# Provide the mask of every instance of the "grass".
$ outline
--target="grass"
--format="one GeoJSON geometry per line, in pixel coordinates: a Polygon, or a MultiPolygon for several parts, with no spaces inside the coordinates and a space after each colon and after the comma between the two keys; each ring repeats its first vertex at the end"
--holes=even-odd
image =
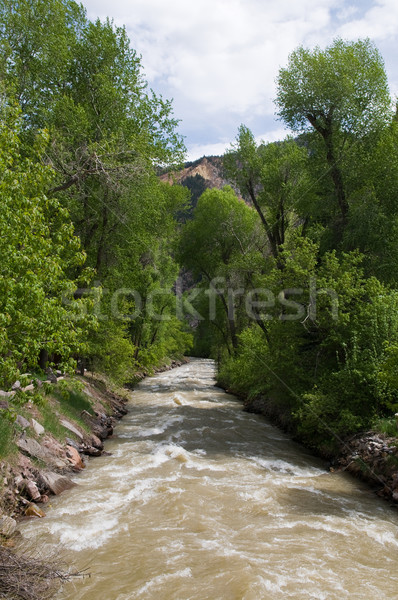
{"type": "Polygon", "coordinates": [[[398,429],[397,422],[394,416],[390,418],[380,418],[374,422],[373,427],[378,433],[382,433],[390,437],[398,437],[398,429]]]}
{"type": "Polygon", "coordinates": [[[44,428],[55,437],[60,440],[64,440],[66,435],[73,438],[73,434],[60,423],[60,416],[68,418],[75,422],[86,431],[90,431],[88,426],[81,417],[81,412],[84,410],[93,415],[93,409],[90,401],[84,393],[75,387],[71,381],[61,386],[59,385],[52,391],[51,398],[45,398],[39,407],[42,418],[41,422],[44,428]]]}
{"type": "Polygon", "coordinates": [[[4,417],[0,417],[0,459],[8,458],[10,456],[16,453],[17,449],[16,445],[14,442],[14,425],[8,418],[4,417]]]}
{"type": "Polygon", "coordinates": [[[86,411],[93,416],[94,413],[90,399],[83,392],[73,389],[65,387],[62,389],[57,389],[53,392],[53,396],[58,400],[59,404],[60,410],[65,416],[69,417],[86,429],[88,428],[81,416],[81,412],[86,411]]]}

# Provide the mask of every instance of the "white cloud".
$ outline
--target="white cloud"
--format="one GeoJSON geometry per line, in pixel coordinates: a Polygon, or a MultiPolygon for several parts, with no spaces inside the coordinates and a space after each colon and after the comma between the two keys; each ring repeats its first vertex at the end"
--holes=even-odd
{"type": "Polygon", "coordinates": [[[182,127],[191,156],[196,152],[215,153],[217,148],[225,148],[224,139],[233,139],[240,122],[251,126],[255,121],[258,132],[273,128],[275,81],[279,68],[287,63],[289,53],[300,44],[308,46],[329,44],[338,35],[349,38],[369,36],[379,41],[398,32],[398,0],[320,0],[197,0],[190,2],[183,0],[83,0],[90,18],[112,16],[117,24],[125,24],[133,47],[142,55],[145,74],[151,87],[168,98],[174,98],[175,115],[183,121],[182,127]]]}
{"type": "Polygon", "coordinates": [[[184,0],[136,0],[132,2],[117,0],[112,2],[85,0],[85,6],[90,9],[90,15],[99,14],[103,17],[110,10],[119,23],[125,23],[133,45],[142,54],[146,75],[151,82],[158,81],[189,101],[201,106],[204,112],[231,111],[237,113],[252,111],[262,114],[271,114],[273,110],[271,99],[274,95],[274,81],[279,65],[285,63],[289,52],[308,35],[327,26],[330,19],[330,8],[339,4],[339,0],[319,0],[315,6],[313,0],[284,0],[276,1],[242,0],[197,0],[191,3],[184,0]]]}
{"type": "Polygon", "coordinates": [[[224,154],[226,150],[231,147],[230,141],[226,142],[219,142],[212,144],[195,144],[191,145],[188,151],[187,160],[189,161],[193,161],[203,156],[219,156],[224,154]]]}
{"type": "MultiPolygon", "coordinates": [[[[236,134],[234,139],[230,139],[220,142],[209,144],[194,144],[190,146],[188,154],[188,160],[192,161],[202,156],[223,155],[226,151],[232,147],[236,138],[236,134]]],[[[277,128],[279,129],[274,129],[255,137],[256,143],[259,144],[263,142],[268,143],[283,140],[290,132],[283,128],[277,128]]]]}
{"type": "Polygon", "coordinates": [[[392,36],[396,36],[398,32],[398,3],[394,0],[376,0],[373,5],[361,18],[350,21],[344,24],[340,29],[341,37],[352,38],[363,38],[368,37],[376,41],[383,40],[392,36]]]}

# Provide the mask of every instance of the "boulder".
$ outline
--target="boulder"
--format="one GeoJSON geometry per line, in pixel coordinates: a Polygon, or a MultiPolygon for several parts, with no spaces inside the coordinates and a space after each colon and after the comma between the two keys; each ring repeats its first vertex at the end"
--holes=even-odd
{"type": "Polygon", "coordinates": [[[18,415],[16,419],[16,423],[25,430],[26,429],[30,427],[30,423],[27,419],[20,415],[18,415]]]}
{"type": "Polygon", "coordinates": [[[113,433],[112,421],[111,418],[102,413],[95,415],[97,416],[90,415],[87,411],[83,410],[81,414],[83,418],[87,425],[91,428],[93,432],[96,437],[103,441],[113,433]]]}
{"type": "Polygon", "coordinates": [[[66,455],[68,460],[71,464],[73,469],[77,471],[82,470],[85,466],[82,461],[81,457],[77,449],[72,446],[67,446],[66,455]]]}
{"type": "Polygon", "coordinates": [[[29,480],[25,482],[25,486],[24,486],[27,492],[29,497],[34,501],[36,501],[40,500],[41,495],[38,489],[37,484],[33,481],[29,480]]]}
{"type": "Polygon", "coordinates": [[[16,521],[12,518],[8,516],[4,515],[0,515],[0,536],[7,537],[11,537],[14,533],[16,529],[17,525],[16,521]]]}
{"type": "Polygon", "coordinates": [[[28,516],[32,516],[40,518],[42,518],[46,516],[45,512],[35,504],[34,503],[30,503],[27,507],[25,511],[25,515],[28,516]]]}
{"type": "Polygon", "coordinates": [[[74,448],[78,451],[80,450],[80,448],[79,444],[75,441],[68,437],[66,437],[65,440],[68,446],[72,446],[74,448]]]}
{"type": "Polygon", "coordinates": [[[38,436],[42,435],[46,432],[45,431],[44,427],[33,418],[31,420],[32,426],[35,432],[38,436]]]}
{"type": "Polygon", "coordinates": [[[71,423],[65,419],[61,419],[60,421],[61,425],[76,435],[79,439],[83,440],[83,436],[81,432],[71,423]]]}
{"type": "Polygon", "coordinates": [[[99,449],[92,446],[88,446],[84,445],[82,451],[85,455],[96,457],[101,456],[102,454],[102,450],[99,449]]]}
{"type": "Polygon", "coordinates": [[[95,448],[100,449],[98,450],[103,450],[103,448],[104,446],[102,441],[94,434],[92,434],[91,437],[91,445],[95,448]]]}
{"type": "Polygon", "coordinates": [[[17,445],[20,450],[30,456],[44,460],[45,460],[46,452],[36,440],[32,438],[27,438],[23,436],[17,440],[17,445]]]}
{"type": "Polygon", "coordinates": [[[62,492],[75,486],[76,484],[66,477],[50,471],[41,473],[41,478],[46,487],[55,495],[61,494],[62,492]]]}
{"type": "Polygon", "coordinates": [[[39,459],[52,466],[56,468],[63,469],[66,467],[66,462],[62,460],[47,449],[39,444],[35,439],[31,438],[26,438],[23,436],[17,440],[17,446],[23,453],[27,454],[31,457],[39,459]]]}

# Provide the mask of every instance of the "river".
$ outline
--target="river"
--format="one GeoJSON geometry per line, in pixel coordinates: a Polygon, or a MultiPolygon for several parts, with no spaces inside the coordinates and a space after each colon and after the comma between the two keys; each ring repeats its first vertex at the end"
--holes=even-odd
{"type": "Polygon", "coordinates": [[[110,455],[91,460],[87,468],[75,478],[78,486],[52,500],[45,519],[31,521],[22,525],[23,536],[37,538],[56,555],[63,546],[62,557],[79,568],[87,567],[92,576],[66,585],[57,598],[64,600],[222,600],[303,599],[396,599],[398,595],[398,513],[358,481],[343,473],[328,473],[323,464],[261,417],[243,412],[241,402],[214,386],[214,363],[209,360],[192,360],[189,364],[144,380],[131,395],[128,414],[116,427],[114,436],[105,444],[110,455]]]}

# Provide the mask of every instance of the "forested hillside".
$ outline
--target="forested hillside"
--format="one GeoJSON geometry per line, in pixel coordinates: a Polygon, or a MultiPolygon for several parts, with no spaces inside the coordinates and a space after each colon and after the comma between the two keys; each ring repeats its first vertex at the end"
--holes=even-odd
{"type": "Polygon", "coordinates": [[[195,348],[199,354],[209,354],[218,360],[220,383],[244,397],[261,398],[267,411],[308,444],[332,454],[338,442],[359,430],[374,426],[396,433],[394,414],[398,407],[397,371],[398,345],[397,283],[398,279],[398,222],[397,199],[398,167],[398,138],[396,114],[390,96],[382,58],[370,40],[348,42],[338,39],[326,50],[298,48],[279,72],[276,108],[280,117],[297,136],[279,143],[257,144],[251,131],[242,124],[235,142],[224,158],[225,175],[237,186],[246,203],[240,200],[231,188],[204,191],[194,212],[194,217],[183,229],[180,244],[180,258],[198,280],[195,296],[191,291],[197,324],[195,348]]]}

